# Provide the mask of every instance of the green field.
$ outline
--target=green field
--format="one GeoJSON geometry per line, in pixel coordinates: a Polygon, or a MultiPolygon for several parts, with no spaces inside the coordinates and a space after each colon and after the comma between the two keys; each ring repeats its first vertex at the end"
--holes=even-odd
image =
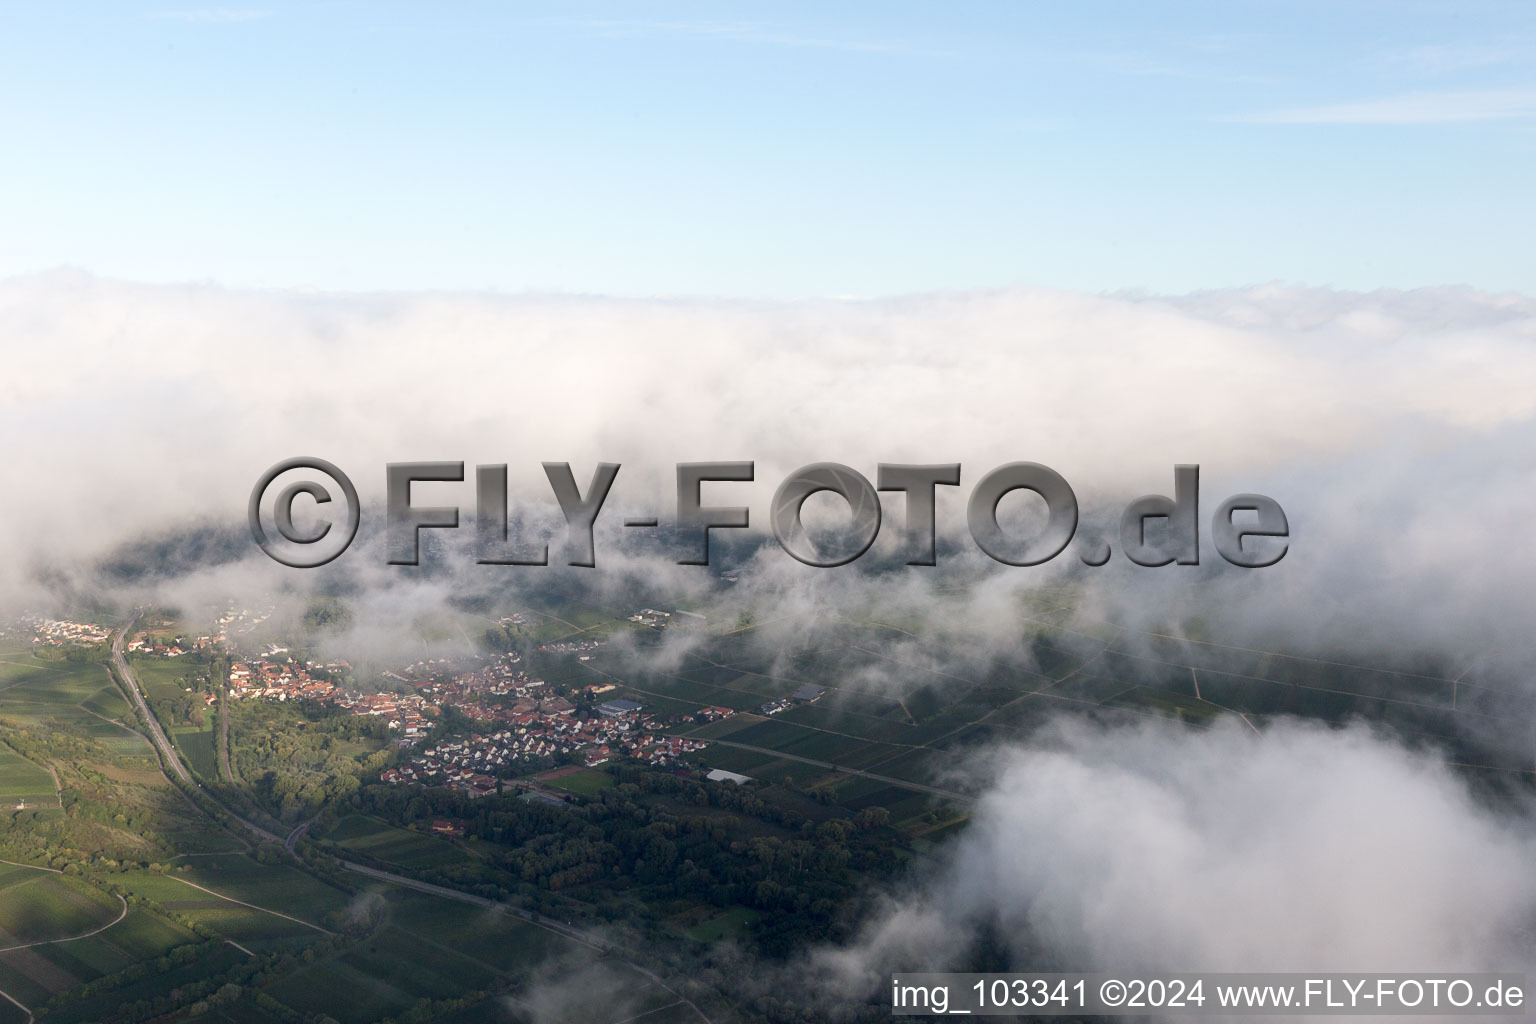
{"type": "Polygon", "coordinates": [[[587,769],[584,769],[544,780],[544,784],[579,795],[591,797],[614,784],[614,778],[605,772],[587,769]]]}
{"type": "MultiPolygon", "coordinates": [[[[306,1013],[326,1013],[345,1024],[363,1024],[401,1013],[422,999],[448,999],[501,979],[526,979],[549,957],[558,956],[565,971],[578,972],[593,968],[597,953],[549,931],[506,914],[387,885],[378,890],[385,902],[386,925],[358,944],[274,982],[265,991],[287,1005],[306,1013]]],[[[675,998],[631,970],[620,968],[626,988],[642,1006],[657,1007],[675,1002],[675,998]]],[[[498,1005],[489,1002],[466,1020],[511,1020],[498,1005]]],[[[559,1019],[609,1019],[606,1015],[594,1018],[564,1017],[559,1019]]]]}
{"type": "Polygon", "coordinates": [[[137,656],[130,659],[130,667],[150,700],[160,700],[184,694],[190,683],[185,680],[196,677],[204,671],[204,667],[186,658],[156,658],[137,656]]]}
{"type": "MultiPolygon", "coordinates": [[[[259,905],[316,924],[322,924],[325,915],[346,908],[351,898],[348,893],[324,883],[307,873],[287,864],[262,864],[250,857],[238,855],[219,855],[187,858],[182,862],[187,870],[177,872],[177,876],[212,890],[221,895],[259,905]]],[[[189,890],[182,898],[196,898],[196,890],[189,890]]]]}
{"type": "Polygon", "coordinates": [[[713,916],[698,924],[687,929],[685,933],[689,938],[699,942],[710,943],[717,942],[723,939],[739,939],[750,924],[761,916],[759,912],[751,908],[736,906],[713,916]]]}
{"type": "Polygon", "coordinates": [[[191,727],[174,730],[174,742],[190,769],[205,779],[214,779],[218,777],[218,769],[216,760],[213,727],[216,714],[211,708],[208,714],[208,727],[200,729],[191,727]]]}
{"type": "Polygon", "coordinates": [[[131,907],[124,918],[96,935],[0,953],[0,987],[34,1007],[47,1000],[52,994],[121,970],[143,960],[159,957],[174,948],[197,940],[193,933],[152,913],[131,907]]]}
{"type": "Polygon", "coordinates": [[[123,1003],[159,997],[184,984],[240,966],[254,952],[298,948],[327,934],[259,907],[232,902],[240,898],[276,911],[278,902],[314,917],[345,907],[350,896],[286,865],[263,865],[244,857],[199,858],[199,869],[162,874],[141,871],[115,875],[111,881],[132,899],[152,900],[154,908],[124,904],[116,897],[56,874],[8,867],[0,874],[0,937],[10,946],[13,935],[44,944],[0,951],[0,987],[35,1010],[59,994],[163,956],[175,948],[201,943],[208,947],[189,963],[171,965],[165,961],[143,978],[125,976],[98,994],[49,1006],[47,1020],[90,1021],[110,1019],[123,1003]],[[190,919],[196,926],[239,943],[243,949],[202,937],[160,912],[190,919]],[[196,888],[187,881],[218,888],[225,898],[196,888]]]}
{"type": "Polygon", "coordinates": [[[471,856],[448,840],[393,826],[376,818],[354,814],[342,818],[323,838],[336,843],[348,851],[365,855],[384,863],[410,869],[430,869],[472,862],[471,856]]]}
{"type": "Polygon", "coordinates": [[[45,871],[8,868],[0,889],[0,948],[77,936],[108,923],[118,915],[122,905],[118,900],[75,879],[45,871]]]}
{"type": "Polygon", "coordinates": [[[63,725],[76,728],[119,754],[153,760],[149,742],[118,721],[128,714],[128,704],[102,664],[42,660],[27,652],[0,652],[0,717],[20,725],[38,726],[63,725]]]}
{"type": "MultiPolygon", "coordinates": [[[[685,732],[759,747],[756,752],[713,745],[701,755],[708,764],[769,781],[814,782],[824,771],[773,753],[871,771],[902,781],[943,786],[974,748],[1017,739],[1052,715],[1099,709],[1126,718],[1170,718],[1197,727],[1236,712],[1256,717],[1290,714],[1341,721],[1357,716],[1390,722],[1407,735],[1431,738],[1455,751],[1464,740],[1456,728],[1452,705],[1460,692],[1461,710],[1511,700],[1464,682],[1459,689],[1437,673],[1323,661],[1127,631],[1110,625],[1084,628],[1072,616],[1072,590],[1063,586],[1020,601],[1020,614],[1029,618],[1029,640],[1017,656],[964,669],[964,652],[942,636],[922,635],[921,626],[847,622],[810,649],[787,652],[754,641],[752,628],[710,637],[671,672],[619,672],[617,695],[632,698],[659,714],[717,704],[748,713],[685,732]],[[827,688],[821,700],[763,719],[753,714],[759,704],[808,682],[827,688]]],[[[901,819],[912,820],[916,804],[892,790],[878,799],[901,819]]],[[[869,802],[843,785],[831,789],[850,810],[869,802]]]]}
{"type": "MultiPolygon", "coordinates": [[[[254,907],[244,906],[234,900],[247,900],[237,892],[257,893],[262,887],[248,883],[217,887],[192,876],[192,872],[177,870],[165,875],[146,872],[135,872],[122,877],[117,883],[128,893],[152,900],[166,911],[185,916],[197,924],[251,948],[260,949],[270,945],[265,940],[296,939],[313,939],[325,934],[315,928],[254,907]],[[200,890],[187,882],[204,886],[200,890]]],[[[273,880],[280,882],[289,875],[277,874],[273,880]]],[[[283,868],[274,866],[274,871],[281,872],[283,868]]],[[[227,879],[230,872],[226,870],[222,875],[227,879]]]]}
{"type": "Polygon", "coordinates": [[[28,806],[39,805],[56,807],[58,803],[57,793],[52,776],[44,769],[6,748],[0,746],[0,805],[10,805],[24,800],[28,806]]]}
{"type": "Polygon", "coordinates": [[[46,1021],[83,1022],[109,1020],[126,1004],[143,999],[151,999],[177,990],[180,986],[194,983],[228,970],[244,962],[248,957],[233,946],[221,944],[205,950],[195,959],[141,979],[135,979],[82,999],[69,1000],[49,1010],[46,1021]]]}

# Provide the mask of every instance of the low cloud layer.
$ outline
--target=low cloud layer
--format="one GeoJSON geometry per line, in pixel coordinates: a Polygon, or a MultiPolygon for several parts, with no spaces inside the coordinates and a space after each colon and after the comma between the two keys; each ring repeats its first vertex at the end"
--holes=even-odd
{"type": "Polygon", "coordinates": [[[984,933],[1003,946],[1011,970],[1369,972],[1531,970],[1536,942],[1536,881],[1529,870],[1536,848],[1528,810],[1496,812],[1481,804],[1440,764],[1361,728],[1334,731],[1298,723],[1276,725],[1261,735],[1231,722],[1199,734],[1163,725],[1103,730],[1080,723],[1058,726],[1027,747],[1000,753],[997,781],[977,806],[971,826],[940,867],[913,887],[892,894],[854,942],[817,951],[807,964],[830,993],[882,991],[892,972],[965,966],[984,933]]]}
{"type": "MultiPolygon", "coordinates": [[[[1268,286],[1171,298],[1018,290],[855,302],[654,301],[453,293],[319,294],[137,285],[61,271],[0,282],[0,321],[10,372],[0,384],[0,410],[17,494],[0,509],[0,592],[9,608],[123,584],[96,571],[131,544],[160,544],[150,561],[187,596],[216,589],[309,589],[344,574],[370,595],[426,578],[382,565],[375,519],[330,576],[273,566],[244,538],[248,491],[265,467],[294,454],[322,455],[350,472],[375,513],[387,461],[438,459],[509,463],[514,502],[554,511],[540,462],[568,459],[583,483],[597,460],[622,462],[587,587],[643,578],[698,592],[714,573],[677,565],[668,545],[619,541],[618,516],[671,513],[675,462],[710,459],[756,460],[757,483],[709,485],[706,502],[750,504],[760,530],[772,490],[790,470],[813,461],[842,461],[872,476],[878,461],[962,462],[962,487],[940,489],[939,522],[952,572],[1002,575],[979,592],[1020,591],[1082,572],[1072,550],[1038,569],[1006,569],[979,556],[964,530],[964,498],[983,473],[1006,461],[1029,459],[1057,468],[1076,488],[1086,523],[1113,533],[1118,510],[1137,494],[1170,492],[1175,462],[1202,463],[1202,529],[1222,497],[1245,490],[1275,496],[1291,518],[1291,553],[1273,569],[1227,572],[1206,541],[1201,568],[1138,569],[1118,556],[1088,577],[1085,604],[1120,622],[1175,630],[1197,618],[1228,637],[1320,649],[1340,644],[1386,651],[1419,645],[1514,675],[1528,653],[1526,582],[1536,570],[1525,499],[1536,451],[1536,303],[1523,297],[1450,289],[1361,294],[1268,286]],[[186,540],[194,527],[222,540],[221,568],[204,572],[205,551],[186,540]]],[[[871,581],[868,565],[898,552],[903,508],[889,495],[881,540],[867,560],[843,570],[804,570],[775,549],[744,594],[798,608],[851,597],[915,604],[946,572],[904,568],[871,581]]],[[[538,587],[566,570],[468,566],[458,588],[538,587]]],[[[418,486],[418,501],[458,503],[473,522],[473,482],[418,486]]]]}

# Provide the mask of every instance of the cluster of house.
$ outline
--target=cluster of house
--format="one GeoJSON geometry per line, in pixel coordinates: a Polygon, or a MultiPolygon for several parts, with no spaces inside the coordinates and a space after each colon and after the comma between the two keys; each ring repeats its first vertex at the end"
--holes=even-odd
{"type": "Polygon", "coordinates": [[[437,708],[418,694],[400,694],[394,693],[360,694],[341,692],[331,702],[350,711],[355,715],[381,716],[385,718],[388,729],[401,733],[408,741],[422,736],[432,728],[430,717],[437,714],[437,708]]]}
{"type": "Polygon", "coordinates": [[[707,746],[707,741],[698,738],[682,736],[659,736],[652,743],[635,751],[633,755],[651,765],[660,767],[673,765],[679,763],[688,755],[698,752],[707,746]]]}
{"type": "Polygon", "coordinates": [[[541,696],[546,688],[544,680],[531,676],[516,667],[520,659],[516,653],[506,653],[485,664],[449,675],[439,672],[424,678],[415,678],[407,680],[415,691],[438,705],[454,705],[463,708],[482,705],[499,709],[507,701],[496,698],[524,698],[541,696]]]}
{"type": "Polygon", "coordinates": [[[68,644],[87,646],[104,642],[111,636],[111,629],[96,624],[29,616],[20,619],[22,627],[32,630],[32,644],[42,646],[61,646],[68,644]]]}
{"type": "Polygon", "coordinates": [[[661,627],[669,624],[671,619],[671,613],[649,608],[645,608],[629,617],[629,621],[649,626],[661,627]]]}
{"type": "Polygon", "coordinates": [[[605,641],[596,639],[572,640],[559,641],[539,646],[539,651],[544,653],[563,654],[577,653],[582,661],[592,660],[592,652],[604,645],[605,641]]]}
{"type": "Polygon", "coordinates": [[[278,644],[266,644],[261,655],[234,662],[229,669],[228,692],[231,697],[276,700],[312,700],[337,706],[359,716],[384,717],[389,729],[410,740],[424,736],[433,726],[431,718],[438,713],[436,703],[419,694],[386,692],[367,694],[342,688],[330,679],[316,677],[311,673],[319,671],[332,678],[344,678],[352,674],[352,665],[345,660],[296,662],[283,656],[288,649],[278,644]]]}
{"type": "Polygon", "coordinates": [[[143,655],[161,657],[178,657],[195,649],[200,649],[209,645],[211,638],[207,636],[201,636],[189,642],[183,637],[172,638],[169,643],[156,643],[157,638],[147,634],[135,637],[127,643],[126,648],[129,652],[135,652],[143,655]],[[189,646],[183,647],[184,641],[189,646]]]}
{"type": "Polygon", "coordinates": [[[707,723],[730,717],[735,713],[733,709],[725,707],[709,706],[681,716],[682,722],[695,723],[707,723]]]}
{"type": "Polygon", "coordinates": [[[325,701],[337,693],[337,687],[331,682],[310,677],[309,666],[254,657],[249,661],[237,661],[232,664],[229,671],[229,695],[236,698],[252,697],[278,700],[305,699],[325,701]]]}
{"type": "Polygon", "coordinates": [[[760,705],[759,712],[765,715],[777,714],[798,704],[810,704],[815,702],[823,696],[825,692],[824,688],[808,684],[799,687],[787,697],[777,698],[760,705]]]}
{"type": "Polygon", "coordinates": [[[227,611],[216,619],[216,628],[212,638],[214,643],[222,644],[227,642],[230,636],[248,634],[271,616],[274,610],[270,607],[262,611],[256,612],[243,608],[237,609],[231,604],[227,611]]]}
{"type": "Polygon", "coordinates": [[[479,796],[496,790],[496,778],[520,772],[528,761],[572,755],[587,767],[596,767],[616,757],[633,757],[656,766],[673,765],[708,745],[703,739],[658,734],[656,721],[636,702],[618,699],[598,706],[598,715],[583,720],[574,715],[575,706],[563,697],[551,696],[538,700],[522,697],[501,717],[502,728],[426,747],[404,764],[380,773],[382,782],[451,786],[479,796]]]}
{"type": "Polygon", "coordinates": [[[473,735],[467,739],[451,741],[423,750],[418,757],[381,773],[380,779],[389,784],[410,783],[437,786],[452,786],[476,796],[494,792],[496,788],[496,774],[514,761],[506,730],[488,736],[473,735]]]}
{"type": "Polygon", "coordinates": [[[704,615],[679,609],[671,613],[647,608],[630,617],[630,621],[657,627],[704,626],[708,620],[704,615]]]}
{"type": "MultiPolygon", "coordinates": [[[[515,762],[575,754],[588,764],[599,764],[620,752],[665,764],[703,746],[698,740],[658,742],[647,734],[654,727],[638,703],[615,699],[596,707],[597,715],[585,721],[575,717],[576,705],[568,698],[551,692],[545,681],[520,670],[515,653],[467,667],[465,661],[422,662],[390,675],[409,686],[409,691],[360,694],[309,674],[317,666],[339,674],[351,673],[348,663],[304,664],[262,656],[232,664],[228,689],[232,696],[283,700],[310,699],[332,704],[358,715],[382,716],[405,748],[423,740],[445,707],[486,726],[484,734],[436,747],[385,777],[387,781],[418,781],[475,788],[475,777],[510,769],[515,762]]],[[[613,684],[599,683],[585,688],[593,696],[613,690],[613,684]]]]}

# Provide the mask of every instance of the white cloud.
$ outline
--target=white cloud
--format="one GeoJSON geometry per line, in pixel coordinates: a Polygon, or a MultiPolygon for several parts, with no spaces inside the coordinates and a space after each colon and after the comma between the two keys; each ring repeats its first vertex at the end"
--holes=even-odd
{"type": "Polygon", "coordinates": [[[250,9],[204,8],[197,9],[157,12],[152,17],[163,20],[169,20],[207,24],[222,24],[246,22],[265,19],[274,16],[275,12],[270,10],[250,9]]]}
{"type": "Polygon", "coordinates": [[[1529,118],[1536,113],[1536,89],[1420,92],[1390,97],[1251,114],[1229,119],[1252,123],[1332,125],[1399,125],[1452,123],[1529,118]]]}
{"type": "MultiPolygon", "coordinates": [[[[1142,570],[1117,559],[1093,578],[1092,607],[1133,627],[1175,628],[1196,615],[1245,640],[1399,649],[1425,643],[1466,658],[1510,658],[1523,648],[1536,555],[1526,537],[1528,472],[1536,449],[1536,301],[1455,289],[1359,294],[1269,286],[1167,299],[1021,290],[859,302],[772,303],[617,300],[437,293],[309,294],[127,284],[64,272],[0,281],[0,329],[8,372],[0,381],[0,415],[12,473],[34,497],[0,505],[0,590],[12,604],[36,597],[35,573],[86,567],[124,541],[215,521],[239,531],[255,478],[278,459],[306,453],[330,459],[352,475],[366,502],[380,500],[386,461],[438,459],[509,463],[515,498],[550,505],[542,460],[572,461],[581,480],[600,459],[624,464],[606,514],[669,514],[677,461],[755,459],[757,483],[719,486],[715,500],[752,505],[759,526],[775,485],[798,465],[842,461],[873,477],[876,462],[962,462],[962,487],[941,497],[940,526],[977,560],[966,572],[999,571],[964,539],[964,496],[987,469],[1021,458],[1045,463],[1066,476],[1089,514],[1111,515],[1137,494],[1168,492],[1175,462],[1201,462],[1204,523],[1224,496],[1244,490],[1272,494],[1292,519],[1291,553],[1275,568],[1223,575],[1208,545],[1199,571],[1142,570]]],[[[860,599],[859,563],[846,572],[803,569],[775,550],[773,584],[785,609],[860,599]]],[[[1038,570],[1001,570],[999,588],[1012,592],[1054,579],[1076,562],[1069,554],[1038,570]]],[[[911,571],[884,598],[918,609],[937,575],[911,571]]],[[[462,505],[472,520],[473,482],[427,490],[462,505]]],[[[881,543],[897,543],[901,510],[891,505],[881,543]]],[[[341,560],[359,566],[375,554],[359,548],[341,560]]]]}
{"type": "Polygon", "coordinates": [[[1440,74],[1491,67],[1527,59],[1529,51],[1526,47],[1503,44],[1468,43],[1448,43],[1444,44],[1430,44],[1402,49],[1378,55],[1370,63],[1394,69],[1407,69],[1423,73],[1440,74]]]}
{"type": "Polygon", "coordinates": [[[770,22],[725,20],[564,19],[556,23],[611,38],[662,36],[676,36],[764,45],[929,57],[950,56],[948,52],[885,41],[808,35],[770,22]]]}
{"type": "Polygon", "coordinates": [[[1536,849],[1528,816],[1490,811],[1440,765],[1359,728],[1337,731],[1299,724],[1281,724],[1258,736],[1230,720],[1205,733],[1167,726],[1113,729],[1066,724],[1027,746],[1001,752],[999,775],[944,865],[918,884],[895,892],[853,942],[816,951],[810,966],[832,990],[857,992],[888,983],[890,970],[941,970],[959,963],[982,927],[992,928],[1019,970],[1377,972],[1530,970],[1536,914],[1536,882],[1528,868],[1536,849]]]}

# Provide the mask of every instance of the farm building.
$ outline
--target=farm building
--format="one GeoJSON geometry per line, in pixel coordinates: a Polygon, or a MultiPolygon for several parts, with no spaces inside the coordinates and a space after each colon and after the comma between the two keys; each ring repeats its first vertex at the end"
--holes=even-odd
{"type": "Polygon", "coordinates": [[[598,705],[596,710],[605,717],[616,718],[638,711],[643,707],[639,702],[623,699],[617,699],[598,705]]]}

